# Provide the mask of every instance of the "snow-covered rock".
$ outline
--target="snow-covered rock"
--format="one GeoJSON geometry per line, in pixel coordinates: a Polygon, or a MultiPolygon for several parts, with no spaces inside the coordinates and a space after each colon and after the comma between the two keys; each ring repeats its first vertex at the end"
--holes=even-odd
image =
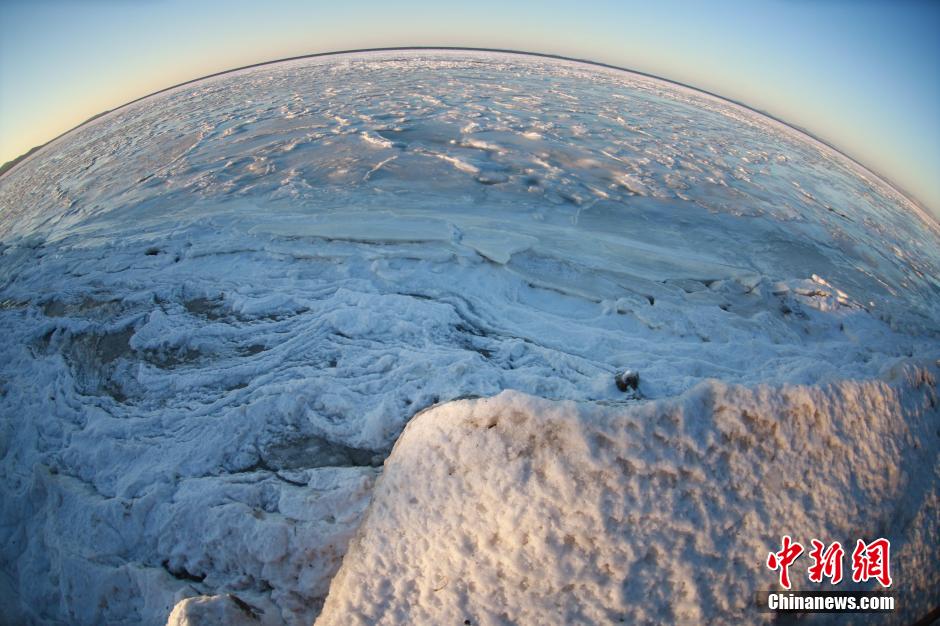
{"type": "MultiPolygon", "coordinates": [[[[783,535],[853,545],[856,538],[888,537],[899,611],[888,616],[891,623],[907,623],[931,610],[940,584],[940,414],[935,366],[906,366],[892,373],[888,381],[842,382],[816,387],[786,385],[747,387],[706,381],[676,399],[610,407],[544,400],[509,390],[488,399],[455,401],[426,411],[409,423],[387,461],[368,512],[333,583],[317,626],[360,624],[445,624],[770,623],[775,615],[758,612],[754,592],[777,587],[776,574],[762,565],[783,535]]],[[[795,589],[823,588],[806,580],[805,566],[791,568],[795,589]]],[[[872,622],[884,623],[885,615],[867,615],[872,622]]]]}

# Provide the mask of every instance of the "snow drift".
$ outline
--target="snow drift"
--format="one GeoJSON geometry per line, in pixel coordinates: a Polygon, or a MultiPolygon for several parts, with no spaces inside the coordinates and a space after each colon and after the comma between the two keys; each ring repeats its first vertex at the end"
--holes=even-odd
{"type": "MultiPolygon", "coordinates": [[[[367,514],[334,581],[317,626],[356,624],[442,624],[751,623],[772,621],[773,615],[757,613],[754,592],[775,587],[775,575],[761,565],[783,534],[853,545],[855,538],[886,536],[892,543],[899,611],[889,619],[902,624],[929,611],[940,583],[940,479],[938,460],[940,415],[934,366],[901,366],[884,381],[843,382],[820,386],[738,386],[706,381],[678,398],[629,406],[604,406],[550,401],[508,391],[488,399],[455,401],[426,411],[410,422],[386,463],[367,514]]],[[[793,566],[794,589],[815,587],[793,566]]],[[[884,614],[867,618],[883,624],[884,614]]]]}

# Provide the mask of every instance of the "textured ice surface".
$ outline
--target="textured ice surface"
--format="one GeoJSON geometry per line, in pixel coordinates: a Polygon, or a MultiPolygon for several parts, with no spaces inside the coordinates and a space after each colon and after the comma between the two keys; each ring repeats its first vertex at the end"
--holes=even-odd
{"type": "MultiPolygon", "coordinates": [[[[937,489],[938,407],[935,369],[908,367],[891,373],[888,381],[844,382],[816,387],[762,385],[750,388],[706,381],[677,398],[615,408],[544,400],[509,391],[488,399],[456,401],[424,412],[409,423],[385,465],[368,512],[336,578],[317,626],[392,624],[609,624],[613,623],[726,624],[771,623],[776,616],[757,612],[754,591],[774,587],[761,565],[781,528],[806,539],[822,536],[851,547],[859,533],[891,534],[899,623],[910,623],[930,611],[940,580],[940,494],[937,489]]],[[[795,589],[820,589],[796,565],[791,572],[795,589]]]]}
{"type": "Polygon", "coordinates": [[[710,379],[747,387],[763,383],[817,386],[882,378],[895,367],[940,357],[940,228],[876,178],[819,143],[740,107],[653,79],[574,64],[507,55],[426,52],[372,54],[303,60],[246,70],[175,89],[104,116],[35,154],[0,179],[0,469],[0,598],[15,620],[81,623],[162,623],[178,599],[200,595],[223,599],[190,604],[194,610],[228,610],[227,593],[263,611],[264,619],[308,624],[316,615],[369,499],[383,460],[410,417],[433,404],[512,389],[538,397],[600,405],[623,404],[613,374],[628,368],[641,372],[640,402],[663,402],[710,379]]]}

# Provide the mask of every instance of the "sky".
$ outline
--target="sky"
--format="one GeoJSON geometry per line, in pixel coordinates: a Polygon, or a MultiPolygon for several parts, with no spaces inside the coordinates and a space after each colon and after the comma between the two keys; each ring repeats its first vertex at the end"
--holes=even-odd
{"type": "Polygon", "coordinates": [[[801,0],[629,1],[485,0],[449,2],[419,0],[330,2],[287,0],[213,2],[198,0],[0,0],[0,163],[8,161],[98,113],[173,84],[231,68],[291,56],[346,49],[419,45],[491,47],[557,54],[623,66],[702,88],[767,112],[824,139],[908,192],[940,219],[940,2],[905,0],[801,0]]]}

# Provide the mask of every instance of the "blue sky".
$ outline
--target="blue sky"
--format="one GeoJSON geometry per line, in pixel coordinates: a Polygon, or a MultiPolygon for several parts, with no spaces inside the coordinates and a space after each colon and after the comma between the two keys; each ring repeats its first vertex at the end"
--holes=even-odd
{"type": "Polygon", "coordinates": [[[940,2],[857,0],[734,0],[711,2],[556,1],[524,2],[481,0],[472,2],[382,1],[316,2],[293,0],[211,2],[196,0],[0,0],[0,162],[6,161],[95,114],[161,88],[208,73],[282,57],[349,48],[418,45],[501,47],[587,58],[657,74],[733,98],[805,128],[837,146],[914,195],[940,217],[940,2]]]}

